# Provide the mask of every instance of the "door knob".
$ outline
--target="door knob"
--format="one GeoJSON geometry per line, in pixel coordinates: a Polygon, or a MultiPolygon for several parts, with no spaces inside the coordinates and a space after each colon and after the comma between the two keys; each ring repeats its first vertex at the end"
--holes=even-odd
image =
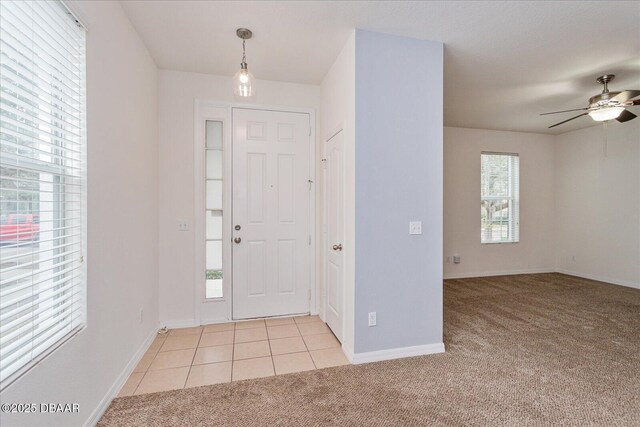
{"type": "Polygon", "coordinates": [[[235,239],[234,237],[234,241],[237,245],[238,244],[241,242],[241,238],[240,237],[236,237],[235,239]]]}
{"type": "Polygon", "coordinates": [[[237,225],[233,228],[236,228],[234,229],[238,231],[241,230],[241,226],[239,225],[237,225]]]}
{"type": "Polygon", "coordinates": [[[336,244],[338,245],[333,245],[333,250],[337,251],[341,251],[342,249],[342,244],[336,244]]]}

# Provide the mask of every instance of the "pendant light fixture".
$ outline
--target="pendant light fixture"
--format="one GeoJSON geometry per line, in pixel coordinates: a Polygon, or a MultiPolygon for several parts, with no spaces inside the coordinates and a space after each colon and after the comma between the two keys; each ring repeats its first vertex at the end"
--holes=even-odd
{"type": "Polygon", "coordinates": [[[243,28],[238,28],[236,31],[237,36],[243,40],[242,45],[243,49],[243,53],[241,65],[241,69],[235,74],[233,81],[235,95],[242,97],[252,97],[255,93],[255,84],[253,75],[249,72],[246,61],[245,46],[246,40],[252,38],[252,33],[249,29],[243,28]]]}

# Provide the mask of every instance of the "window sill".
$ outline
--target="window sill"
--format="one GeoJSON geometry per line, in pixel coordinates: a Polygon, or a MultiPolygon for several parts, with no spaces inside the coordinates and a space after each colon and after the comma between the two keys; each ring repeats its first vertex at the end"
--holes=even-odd
{"type": "Polygon", "coordinates": [[[4,378],[0,384],[0,391],[3,391],[41,363],[68,342],[77,336],[87,328],[86,323],[83,323],[75,328],[65,335],[63,336],[48,348],[16,371],[4,378]]]}
{"type": "Polygon", "coordinates": [[[520,242],[518,241],[502,241],[498,242],[481,242],[481,245],[488,245],[505,244],[516,244],[520,242]]]}
{"type": "Polygon", "coordinates": [[[204,303],[223,302],[224,302],[226,298],[222,297],[217,297],[215,298],[206,298],[201,301],[204,303]]]}

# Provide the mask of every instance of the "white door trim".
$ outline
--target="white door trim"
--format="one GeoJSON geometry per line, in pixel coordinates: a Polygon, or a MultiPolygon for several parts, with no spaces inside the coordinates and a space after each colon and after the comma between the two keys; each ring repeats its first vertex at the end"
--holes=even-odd
{"type": "Polygon", "coordinates": [[[310,312],[313,316],[319,312],[319,283],[316,279],[316,273],[319,267],[317,256],[316,195],[317,176],[316,171],[316,151],[317,147],[316,126],[316,110],[312,108],[305,108],[237,103],[223,103],[211,100],[195,99],[194,104],[194,207],[195,216],[193,222],[195,249],[194,294],[194,324],[220,323],[232,320],[231,245],[232,212],[231,203],[232,188],[230,167],[226,167],[224,172],[223,221],[223,271],[227,272],[224,282],[224,298],[217,300],[204,300],[205,278],[205,248],[204,199],[205,195],[204,180],[204,120],[223,120],[225,164],[230,166],[232,157],[232,109],[246,109],[298,113],[307,113],[310,119],[310,147],[309,170],[311,183],[309,210],[311,244],[310,249],[310,312]],[[215,309],[215,316],[204,314],[202,304],[214,304],[222,306],[215,309]]]}

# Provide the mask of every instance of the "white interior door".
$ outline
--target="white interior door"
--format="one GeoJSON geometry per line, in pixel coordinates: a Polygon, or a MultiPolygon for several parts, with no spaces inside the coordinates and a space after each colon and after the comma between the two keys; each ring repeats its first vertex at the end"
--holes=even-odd
{"type": "Polygon", "coordinates": [[[343,322],[343,265],[344,219],[344,190],[343,186],[344,172],[344,163],[343,150],[344,133],[342,130],[327,141],[325,148],[326,168],[326,197],[327,219],[326,224],[327,230],[326,249],[326,322],[338,339],[342,342],[343,322]]]}
{"type": "Polygon", "coordinates": [[[239,319],[308,313],[310,305],[310,254],[310,114],[244,109],[233,109],[233,243],[232,261],[233,265],[233,319],[239,319]]]}

